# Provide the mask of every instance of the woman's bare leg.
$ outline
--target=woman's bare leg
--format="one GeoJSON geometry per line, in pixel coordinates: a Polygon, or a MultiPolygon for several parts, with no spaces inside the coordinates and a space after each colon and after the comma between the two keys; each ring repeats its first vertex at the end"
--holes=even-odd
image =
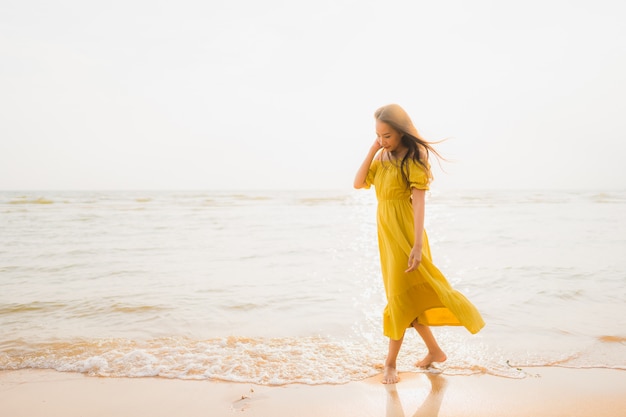
{"type": "Polygon", "coordinates": [[[389,346],[387,358],[385,362],[382,384],[395,384],[399,380],[396,367],[396,360],[401,347],[402,346],[403,338],[398,340],[389,339],[389,346]]]}
{"type": "Polygon", "coordinates": [[[429,366],[434,362],[444,362],[447,358],[447,356],[439,346],[429,327],[421,324],[419,324],[416,319],[412,324],[423,340],[428,350],[427,355],[421,360],[416,363],[416,366],[425,368],[429,366]]]}

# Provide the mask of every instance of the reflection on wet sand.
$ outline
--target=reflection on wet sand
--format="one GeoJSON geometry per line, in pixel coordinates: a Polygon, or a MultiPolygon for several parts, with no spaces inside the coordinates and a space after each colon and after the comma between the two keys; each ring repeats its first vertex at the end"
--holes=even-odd
{"type": "MultiPolygon", "coordinates": [[[[413,417],[437,417],[442,403],[447,384],[446,379],[440,374],[425,373],[431,384],[431,389],[427,396],[421,405],[413,415],[413,417]]],[[[388,384],[384,385],[387,392],[386,417],[405,417],[404,410],[402,406],[401,400],[396,388],[396,384],[388,384]]]]}

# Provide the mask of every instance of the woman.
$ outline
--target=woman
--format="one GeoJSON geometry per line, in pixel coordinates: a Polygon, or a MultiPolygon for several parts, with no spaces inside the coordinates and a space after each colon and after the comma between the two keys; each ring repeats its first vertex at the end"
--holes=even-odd
{"type": "Polygon", "coordinates": [[[379,108],[375,113],[376,125],[376,138],[355,177],[354,187],[358,189],[374,185],[378,202],[377,217],[378,239],[382,274],[388,303],[383,312],[383,329],[385,336],[389,337],[389,349],[385,364],[382,383],[391,384],[398,382],[396,359],[401,347],[406,328],[414,327],[423,340],[428,350],[426,356],[415,364],[419,367],[428,367],[434,362],[443,362],[448,358],[438,344],[429,327],[435,325],[463,325],[472,333],[477,333],[484,325],[484,321],[475,307],[460,293],[452,288],[444,276],[432,263],[427,236],[424,229],[425,195],[432,178],[428,157],[431,152],[438,156],[432,145],[420,136],[407,113],[396,103],[379,108]]]}

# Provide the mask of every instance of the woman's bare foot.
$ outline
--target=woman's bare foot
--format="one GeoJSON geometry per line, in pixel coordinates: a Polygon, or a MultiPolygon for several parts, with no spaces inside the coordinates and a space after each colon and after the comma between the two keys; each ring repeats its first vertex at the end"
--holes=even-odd
{"type": "Polygon", "coordinates": [[[434,352],[429,351],[427,355],[420,361],[416,362],[415,366],[422,368],[428,368],[431,364],[435,362],[439,363],[443,362],[447,360],[447,355],[442,351],[441,350],[434,352]]]}
{"type": "Polygon", "coordinates": [[[383,377],[381,382],[384,384],[393,384],[398,383],[399,379],[396,368],[394,367],[389,366],[385,366],[384,368],[383,377]]]}

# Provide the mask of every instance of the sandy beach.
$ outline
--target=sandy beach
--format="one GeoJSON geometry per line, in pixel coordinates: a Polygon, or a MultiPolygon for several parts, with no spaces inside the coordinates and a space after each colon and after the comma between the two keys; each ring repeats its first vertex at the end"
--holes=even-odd
{"type": "Polygon", "coordinates": [[[90,377],[82,374],[40,370],[0,371],[0,415],[10,417],[26,416],[30,417],[127,416],[149,415],[154,417],[165,416],[225,416],[240,415],[265,417],[274,416],[325,416],[329,417],[374,416],[397,417],[408,415],[432,417],[561,416],[617,417],[626,415],[626,372],[606,369],[531,368],[526,370],[531,376],[524,379],[511,379],[486,375],[462,376],[447,376],[419,373],[402,373],[400,383],[392,387],[379,384],[380,376],[361,381],[340,385],[300,385],[272,386],[206,381],[188,381],[157,378],[110,378],[90,377]]]}

